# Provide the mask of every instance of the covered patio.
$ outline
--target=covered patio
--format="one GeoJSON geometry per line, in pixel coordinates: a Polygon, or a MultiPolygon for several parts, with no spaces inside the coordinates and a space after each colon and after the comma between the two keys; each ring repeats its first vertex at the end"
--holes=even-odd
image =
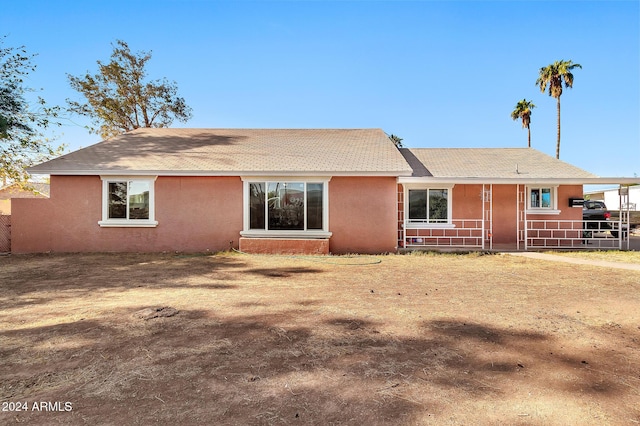
{"type": "Polygon", "coordinates": [[[640,178],[599,177],[531,149],[413,149],[402,152],[415,171],[411,177],[399,177],[397,198],[398,216],[398,250],[500,250],[523,251],[545,249],[609,249],[628,250],[633,248],[629,235],[631,228],[628,197],[628,186],[640,183],[640,178]],[[626,206],[615,220],[583,220],[583,185],[605,185],[616,184],[619,188],[620,206],[626,206]]]}

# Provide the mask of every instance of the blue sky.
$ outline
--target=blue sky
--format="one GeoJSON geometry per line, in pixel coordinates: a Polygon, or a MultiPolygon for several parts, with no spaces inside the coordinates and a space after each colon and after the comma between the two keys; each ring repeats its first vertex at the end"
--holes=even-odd
{"type": "MultiPolygon", "coordinates": [[[[535,86],[539,68],[561,59],[579,62],[584,68],[575,70],[574,88],[565,90],[561,98],[562,110],[561,159],[602,176],[640,176],[640,1],[441,1],[103,1],[5,1],[0,19],[0,35],[7,35],[5,46],[24,46],[36,56],[37,70],[26,84],[44,90],[40,93],[49,103],[64,105],[67,98],[81,99],[68,85],[67,74],[80,75],[97,72],[96,60],[108,61],[115,39],[125,40],[134,51],[151,50],[154,56],[148,64],[149,77],[176,80],[180,93],[193,109],[193,118],[187,123],[174,122],[174,127],[317,128],[379,128],[402,137],[407,147],[525,147],[527,133],[509,117],[517,101],[525,98],[536,103],[531,122],[532,146],[554,157],[556,140],[556,101],[535,86]]],[[[100,141],[82,127],[89,122],[76,116],[56,133],[71,150],[100,141]]]]}

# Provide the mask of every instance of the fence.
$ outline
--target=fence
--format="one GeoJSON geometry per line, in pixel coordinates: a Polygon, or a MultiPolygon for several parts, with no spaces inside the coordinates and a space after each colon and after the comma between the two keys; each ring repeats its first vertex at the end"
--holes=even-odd
{"type": "Polygon", "coordinates": [[[483,220],[479,219],[471,219],[467,220],[453,220],[454,228],[438,228],[432,229],[408,228],[405,230],[404,247],[408,249],[413,248],[455,247],[474,248],[484,248],[483,244],[485,231],[483,227],[483,220]]]}
{"type": "MultiPolygon", "coordinates": [[[[628,224],[623,224],[620,232],[620,223],[615,221],[551,220],[539,220],[526,220],[526,229],[519,230],[520,244],[520,249],[621,249],[628,248],[628,224]],[[526,244],[523,238],[526,233],[526,244]]],[[[401,231],[401,247],[408,249],[441,248],[448,247],[482,249],[493,248],[491,241],[492,236],[491,223],[487,227],[487,222],[481,219],[470,219],[468,220],[452,220],[453,227],[431,228],[424,229],[408,227],[401,231]]]]}
{"type": "Polygon", "coordinates": [[[527,237],[526,248],[565,248],[616,249],[623,248],[622,241],[627,238],[627,228],[623,226],[623,232],[619,232],[617,222],[589,220],[583,221],[559,220],[526,220],[527,228],[526,233],[527,237]]]}
{"type": "Polygon", "coordinates": [[[11,251],[11,215],[0,215],[0,253],[7,252],[11,251]]]}

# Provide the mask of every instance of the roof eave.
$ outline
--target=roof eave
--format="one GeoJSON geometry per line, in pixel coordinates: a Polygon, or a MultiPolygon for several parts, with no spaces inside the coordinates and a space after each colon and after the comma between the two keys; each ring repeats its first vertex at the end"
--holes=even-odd
{"type": "Polygon", "coordinates": [[[546,184],[585,185],[616,184],[636,184],[640,183],[640,178],[636,177],[585,177],[581,178],[577,177],[565,178],[528,178],[524,177],[510,178],[476,177],[410,177],[398,177],[398,183],[417,183],[432,184],[442,183],[465,184],[546,184]]]}
{"type": "Polygon", "coordinates": [[[217,177],[244,176],[346,176],[389,177],[410,176],[412,172],[407,170],[401,171],[396,170],[386,171],[330,171],[325,170],[309,171],[278,171],[274,170],[262,171],[221,171],[209,170],[195,171],[187,170],[183,171],[169,170],[70,170],[63,171],[55,170],[34,170],[28,169],[29,173],[34,174],[39,174],[69,176],[88,176],[92,175],[105,176],[152,176],[217,177]]]}

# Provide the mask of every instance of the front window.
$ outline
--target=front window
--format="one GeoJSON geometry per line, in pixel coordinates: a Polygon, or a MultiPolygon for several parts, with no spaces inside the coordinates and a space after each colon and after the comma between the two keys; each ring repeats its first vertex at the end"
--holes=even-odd
{"type": "Polygon", "coordinates": [[[547,209],[551,210],[556,208],[555,193],[556,192],[554,187],[530,187],[528,192],[529,196],[529,209],[547,209]]]}
{"type": "Polygon", "coordinates": [[[247,182],[248,194],[248,230],[274,231],[323,231],[325,227],[326,204],[325,183],[321,182],[283,181],[247,182]]]}
{"type": "Polygon", "coordinates": [[[427,223],[431,224],[444,223],[449,223],[449,189],[410,189],[408,192],[408,200],[409,204],[408,213],[409,222],[414,223],[427,223]]]}
{"type": "Polygon", "coordinates": [[[530,205],[531,208],[551,208],[551,188],[536,188],[532,189],[531,188],[530,205]]]}
{"type": "Polygon", "coordinates": [[[294,182],[269,182],[267,185],[268,207],[267,205],[268,219],[268,229],[273,230],[305,230],[305,224],[304,183],[294,182]]]}
{"type": "Polygon", "coordinates": [[[143,179],[139,178],[123,179],[109,179],[103,178],[103,219],[100,223],[101,226],[154,226],[158,223],[153,220],[153,199],[154,179],[143,179]]]}

